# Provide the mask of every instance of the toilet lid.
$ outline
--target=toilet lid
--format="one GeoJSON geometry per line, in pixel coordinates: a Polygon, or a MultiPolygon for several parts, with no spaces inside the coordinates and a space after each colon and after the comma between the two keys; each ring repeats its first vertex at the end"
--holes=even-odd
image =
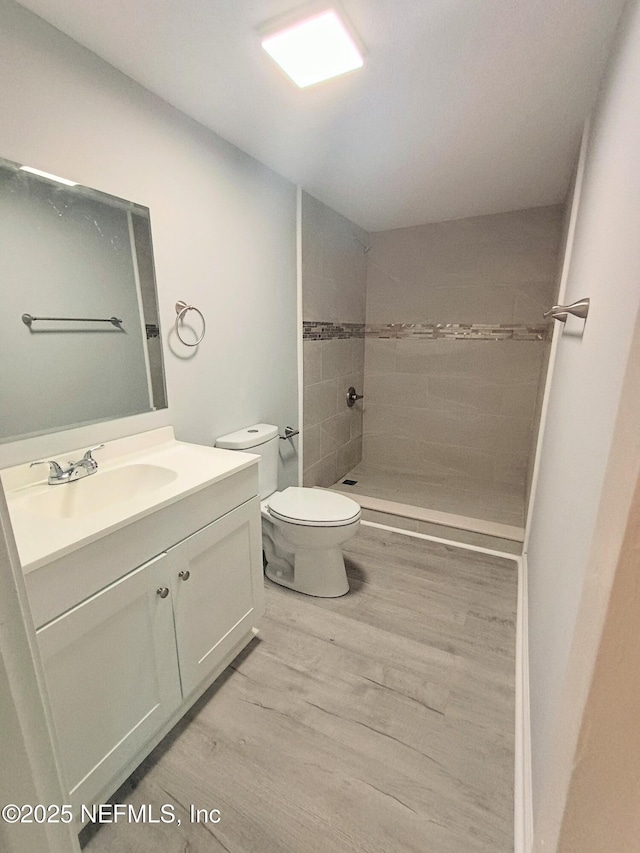
{"type": "Polygon", "coordinates": [[[321,526],[335,526],[347,524],[359,518],[361,510],[359,505],[351,499],[335,492],[311,488],[290,487],[281,492],[277,492],[269,498],[269,512],[277,518],[294,523],[321,526]]]}

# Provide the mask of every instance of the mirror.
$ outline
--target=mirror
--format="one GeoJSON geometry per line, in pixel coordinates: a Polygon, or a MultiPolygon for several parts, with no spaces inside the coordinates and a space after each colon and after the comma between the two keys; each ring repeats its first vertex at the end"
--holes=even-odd
{"type": "Polygon", "coordinates": [[[2,278],[2,309],[0,313],[0,443],[87,424],[147,412],[167,406],[149,214],[148,208],[0,158],[0,266],[2,278]]]}

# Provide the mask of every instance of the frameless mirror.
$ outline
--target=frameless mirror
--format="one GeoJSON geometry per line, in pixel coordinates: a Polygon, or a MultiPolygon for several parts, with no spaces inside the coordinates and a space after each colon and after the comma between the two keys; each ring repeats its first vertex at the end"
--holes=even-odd
{"type": "Polygon", "coordinates": [[[167,406],[149,214],[148,208],[0,158],[0,266],[2,277],[2,309],[0,313],[0,443],[82,425],[151,411],[167,406]]]}

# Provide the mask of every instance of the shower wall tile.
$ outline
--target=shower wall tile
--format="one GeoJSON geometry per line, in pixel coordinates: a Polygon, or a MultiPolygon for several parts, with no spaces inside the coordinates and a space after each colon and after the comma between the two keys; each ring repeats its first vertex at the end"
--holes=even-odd
{"type": "Polygon", "coordinates": [[[336,391],[336,380],[329,380],[304,387],[304,425],[305,427],[314,425],[334,416],[337,412],[336,401],[337,396],[336,391]]]}
{"type": "Polygon", "coordinates": [[[353,339],[341,340],[322,341],[322,380],[331,379],[351,374],[353,371],[353,339]]]}
{"type": "Polygon", "coordinates": [[[358,464],[362,457],[362,437],[352,439],[348,444],[340,448],[337,459],[337,479],[343,477],[353,468],[358,464]]]}
{"type": "MultiPolygon", "coordinates": [[[[409,408],[390,414],[391,406],[385,406],[386,413],[383,417],[386,426],[392,425],[395,440],[401,444],[406,440],[417,441],[426,441],[488,452],[526,453],[530,436],[531,419],[427,408],[409,408]]],[[[367,415],[375,416],[373,411],[367,410],[367,415]]]]}
{"type": "Polygon", "coordinates": [[[502,415],[513,416],[518,416],[530,418],[533,423],[536,407],[536,401],[538,393],[538,383],[528,383],[514,384],[503,388],[500,404],[497,408],[498,413],[502,415]]]}
{"type": "Polygon", "coordinates": [[[304,320],[319,320],[335,322],[339,321],[337,302],[337,294],[335,282],[303,268],[302,309],[304,320]]]}
{"type": "Polygon", "coordinates": [[[364,369],[366,377],[376,374],[394,373],[396,369],[396,350],[397,342],[395,339],[391,340],[385,340],[373,338],[367,338],[364,342],[364,369]]]}
{"type": "Polygon", "coordinates": [[[305,429],[309,431],[304,460],[306,484],[329,485],[359,462],[360,445],[364,461],[389,470],[431,477],[453,472],[519,487],[527,476],[543,362],[549,346],[541,315],[555,300],[561,209],[553,207],[445,222],[371,235],[372,250],[365,255],[358,240],[367,245],[370,236],[305,193],[303,199],[303,320],[337,324],[334,331],[322,332],[322,340],[304,340],[305,429]],[[346,390],[352,384],[366,399],[351,410],[346,407],[346,390]],[[460,324],[472,324],[472,330],[447,337],[460,324]],[[526,340],[528,328],[541,330],[540,339],[526,340]],[[423,324],[454,324],[437,331],[423,324]],[[412,324],[412,329],[389,328],[388,324],[412,324]],[[496,329],[497,334],[485,334],[479,323],[496,329]],[[367,322],[366,339],[355,324],[367,322]],[[367,270],[365,315],[365,263],[367,270]]]}
{"type": "Polygon", "coordinates": [[[314,464],[305,468],[303,478],[303,485],[309,487],[317,486],[328,487],[334,484],[338,478],[337,467],[337,453],[333,453],[314,464]]]}
{"type": "Polygon", "coordinates": [[[363,247],[369,245],[369,235],[361,228],[308,194],[303,192],[302,197],[302,264],[303,320],[361,323],[365,321],[366,285],[366,257],[363,247]]]}
{"type": "Polygon", "coordinates": [[[378,404],[394,406],[400,411],[408,407],[425,407],[427,396],[427,379],[424,374],[390,373],[388,374],[374,374],[365,379],[365,391],[366,411],[373,405],[378,404]]]}
{"type": "Polygon", "coordinates": [[[366,440],[369,436],[376,435],[392,435],[395,429],[397,408],[395,406],[382,404],[372,404],[369,399],[365,397],[366,401],[363,422],[363,434],[366,440]]]}
{"type": "Polygon", "coordinates": [[[495,413],[508,414],[500,411],[505,395],[505,388],[501,383],[468,377],[429,375],[427,379],[427,407],[436,410],[448,411],[460,416],[466,414],[491,414],[495,413]]]}
{"type": "Polygon", "coordinates": [[[463,285],[455,285],[451,281],[430,286],[428,293],[426,314],[433,322],[444,323],[493,323],[497,324],[514,322],[514,289],[510,286],[499,285],[481,286],[473,282],[463,285]]]}
{"type": "Polygon", "coordinates": [[[401,370],[413,366],[412,373],[418,365],[426,375],[443,376],[459,376],[466,379],[477,362],[471,346],[479,346],[487,344],[495,345],[494,342],[469,342],[453,340],[447,340],[421,341],[413,339],[398,340],[396,369],[401,370]]]}
{"type": "Polygon", "coordinates": [[[495,482],[498,489],[523,488],[537,426],[541,380],[550,331],[540,315],[555,301],[562,219],[561,207],[549,207],[426,225],[373,234],[368,262],[363,441],[363,464],[431,477],[457,475],[495,482]]]}
{"type": "MultiPolygon", "coordinates": [[[[474,309],[481,313],[492,307],[501,313],[489,317],[488,322],[526,322],[530,316],[516,316],[516,291],[523,286],[528,293],[537,286],[542,292],[555,283],[561,232],[562,207],[554,206],[431,224],[372,234],[371,239],[372,250],[368,253],[367,308],[367,323],[392,322],[440,322],[468,322],[463,316],[454,316],[457,309],[469,310],[465,300],[473,300],[474,309]]],[[[484,322],[476,313],[469,322],[484,322]]]]}
{"type": "Polygon", "coordinates": [[[380,435],[364,434],[363,439],[363,453],[362,464],[382,470],[394,475],[409,475],[413,478],[420,477],[428,477],[435,483],[451,476],[489,480],[494,480],[494,458],[493,454],[473,448],[436,443],[429,441],[404,439],[400,443],[395,432],[380,435]]]}
{"type": "Polygon", "coordinates": [[[302,193],[302,287],[303,319],[305,323],[336,324],[332,326],[306,326],[303,344],[304,423],[305,432],[303,481],[305,485],[329,486],[361,460],[362,404],[348,409],[346,401],[348,387],[352,384],[361,394],[364,383],[365,342],[364,335],[367,266],[364,248],[370,244],[368,233],[308,194],[302,193]],[[322,340],[309,340],[314,334],[322,340]]]}
{"type": "MultiPolygon", "coordinates": [[[[387,269],[383,269],[371,256],[375,253],[373,247],[367,256],[367,278],[366,323],[393,323],[410,322],[427,317],[427,298],[426,285],[427,273],[417,282],[409,278],[398,280],[387,269]]],[[[372,246],[379,235],[375,234],[372,237],[372,246]]]]}
{"type": "Polygon", "coordinates": [[[544,342],[538,341],[437,340],[433,341],[426,340],[423,344],[425,356],[425,373],[430,376],[439,377],[457,377],[461,379],[475,379],[509,385],[537,383],[540,365],[544,349],[544,342]]]}
{"type": "Polygon", "coordinates": [[[462,286],[466,284],[481,287],[503,284],[512,286],[519,282],[551,280],[555,277],[561,230],[562,209],[558,207],[532,209],[425,225],[372,234],[372,249],[368,257],[369,266],[377,269],[376,277],[368,281],[368,289],[392,280],[400,298],[406,292],[411,298],[423,292],[425,286],[462,286]]]}
{"type": "MultiPolygon", "coordinates": [[[[514,454],[526,459],[530,444],[532,419],[524,417],[514,417],[495,415],[481,415],[479,419],[478,429],[475,435],[476,445],[497,455],[504,454],[514,454]]],[[[469,430],[465,430],[464,435],[473,438],[469,430]]]]}
{"type": "Polygon", "coordinates": [[[327,228],[326,221],[329,215],[327,207],[311,196],[303,192],[302,199],[302,215],[303,219],[301,235],[302,241],[302,258],[303,268],[306,273],[322,275],[324,266],[323,262],[325,235],[327,228]]]}
{"type": "Polygon", "coordinates": [[[350,434],[351,439],[363,436],[363,410],[361,405],[356,405],[351,409],[350,434]]]}
{"type": "Polygon", "coordinates": [[[352,384],[361,394],[364,383],[364,339],[359,338],[327,340],[304,340],[303,345],[303,359],[305,367],[304,383],[304,480],[307,484],[328,486],[360,461],[363,418],[361,402],[350,409],[347,405],[347,390],[352,384]],[[345,372],[354,370],[354,366],[359,368],[359,372],[345,372]],[[347,461],[350,465],[342,471],[347,461]]]}
{"type": "Polygon", "coordinates": [[[339,451],[343,445],[347,445],[351,441],[350,418],[350,414],[348,410],[322,421],[321,425],[322,437],[322,457],[329,455],[330,453],[339,451]]]}
{"type": "Polygon", "coordinates": [[[440,444],[429,441],[422,442],[420,463],[421,469],[426,473],[435,473],[454,474],[484,480],[493,480],[494,459],[493,454],[483,451],[478,448],[456,446],[448,444],[440,444]]]}
{"type": "Polygon", "coordinates": [[[303,365],[304,385],[310,385],[322,381],[322,341],[304,341],[303,346],[303,365]]]}
{"type": "Polygon", "coordinates": [[[538,323],[544,312],[554,304],[557,290],[557,283],[555,278],[521,284],[514,290],[514,317],[518,317],[521,323],[538,323]]]}
{"type": "Polygon", "coordinates": [[[423,374],[427,372],[427,362],[432,350],[426,347],[426,341],[413,338],[403,338],[398,340],[395,349],[395,370],[400,373],[414,373],[423,374]]]}
{"type": "Polygon", "coordinates": [[[524,485],[526,481],[528,462],[528,455],[508,453],[496,455],[494,461],[494,468],[493,479],[499,482],[524,485]]]}
{"type": "Polygon", "coordinates": [[[314,465],[323,458],[322,447],[322,427],[320,423],[315,425],[304,428],[304,459],[308,466],[314,465]]]}
{"type": "Polygon", "coordinates": [[[365,340],[363,336],[362,338],[352,338],[352,373],[360,375],[364,375],[365,347],[365,340]]]}
{"type": "Polygon", "coordinates": [[[403,440],[402,447],[395,433],[365,434],[363,437],[363,451],[362,462],[366,465],[392,471],[395,473],[416,471],[420,473],[424,469],[420,463],[421,457],[421,441],[403,440]]]}

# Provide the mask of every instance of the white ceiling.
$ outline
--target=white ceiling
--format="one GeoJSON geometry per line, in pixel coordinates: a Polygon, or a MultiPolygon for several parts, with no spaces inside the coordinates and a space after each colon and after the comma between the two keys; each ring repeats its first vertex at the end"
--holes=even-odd
{"type": "Polygon", "coordinates": [[[367,49],[364,69],[300,91],[277,69],[261,48],[257,29],[270,19],[300,4],[295,0],[21,0],[25,6],[170,103],[274,169],[368,230],[383,230],[427,222],[562,202],[578,148],[582,123],[592,104],[623,0],[343,0],[343,5],[367,49]]]}

